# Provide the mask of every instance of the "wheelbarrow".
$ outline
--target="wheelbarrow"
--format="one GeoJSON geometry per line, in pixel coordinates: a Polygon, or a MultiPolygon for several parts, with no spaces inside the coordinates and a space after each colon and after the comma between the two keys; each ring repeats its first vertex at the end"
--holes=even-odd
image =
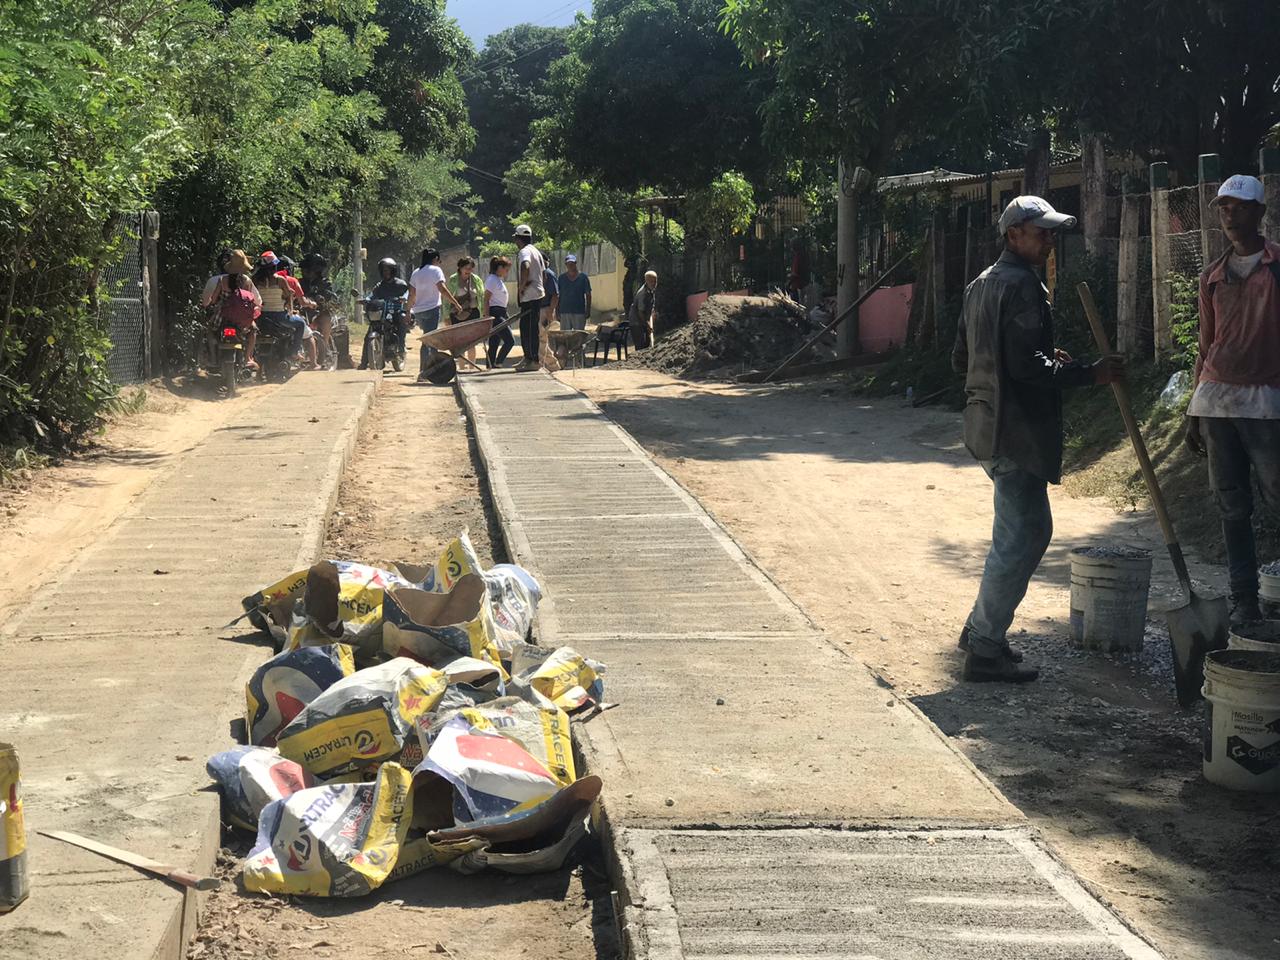
{"type": "Polygon", "coordinates": [[[428,347],[430,351],[422,372],[428,381],[435,384],[449,383],[456,375],[459,362],[478,370],[482,369],[464,356],[467,350],[488,340],[490,336],[508,327],[517,318],[511,318],[495,323],[491,316],[440,327],[420,337],[420,342],[428,347]]]}

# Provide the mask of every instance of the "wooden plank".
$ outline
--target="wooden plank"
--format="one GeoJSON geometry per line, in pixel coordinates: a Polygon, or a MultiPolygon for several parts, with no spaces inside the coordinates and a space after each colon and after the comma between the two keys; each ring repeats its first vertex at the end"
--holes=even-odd
{"type": "Polygon", "coordinates": [[[1141,197],[1127,192],[1122,199],[1119,248],[1117,266],[1117,345],[1120,352],[1129,356],[1137,356],[1140,350],[1138,322],[1139,287],[1139,226],[1141,197]]]}

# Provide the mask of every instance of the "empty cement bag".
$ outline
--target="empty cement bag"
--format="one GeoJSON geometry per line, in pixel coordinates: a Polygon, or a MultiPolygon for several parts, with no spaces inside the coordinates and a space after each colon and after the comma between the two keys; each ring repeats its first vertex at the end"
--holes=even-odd
{"type": "Polygon", "coordinates": [[[484,611],[488,635],[503,655],[508,654],[513,644],[526,640],[542,594],[535,578],[523,568],[508,564],[496,565],[487,571],[483,568],[465,530],[447,546],[433,565],[394,564],[399,574],[420,589],[436,593],[448,593],[464,577],[470,574],[480,576],[488,586],[489,602],[484,611]]]}
{"type": "Polygon", "coordinates": [[[356,672],[329,687],[309,704],[278,734],[277,746],[282,756],[295,760],[312,773],[325,777],[372,765],[399,755],[407,739],[413,739],[416,723],[436,707],[448,686],[445,675],[412,659],[398,658],[356,672]]]}
{"type": "Polygon", "coordinates": [[[485,612],[488,600],[488,585],[478,574],[467,574],[456,581],[448,593],[437,593],[410,587],[394,587],[388,590],[384,603],[383,650],[390,656],[411,657],[431,666],[442,667],[458,657],[469,657],[500,666],[500,654],[490,637],[485,612]]]}
{"type": "Polygon", "coordinates": [[[602,676],[605,669],[601,663],[583,657],[570,647],[561,647],[549,652],[529,645],[522,645],[516,661],[523,669],[512,678],[511,684],[513,691],[542,705],[558,707],[568,713],[595,707],[602,703],[604,690],[602,676]]]}
{"type": "Polygon", "coordinates": [[[567,717],[561,710],[542,708],[510,696],[483,705],[463,709],[441,719],[426,731],[426,757],[415,771],[415,789],[422,793],[424,808],[441,808],[442,781],[452,789],[452,811],[455,825],[511,815],[536,805],[576,780],[567,717]]]}
{"type": "Polygon", "coordinates": [[[242,605],[253,623],[271,634],[278,644],[290,649],[308,646],[331,644],[339,641],[350,644],[362,659],[377,652],[381,638],[383,592],[389,586],[409,583],[396,573],[363,564],[346,561],[327,561],[307,570],[298,571],[242,600],[242,605]],[[309,574],[321,565],[330,565],[336,569],[339,581],[338,602],[340,628],[325,629],[326,625],[317,624],[299,607],[307,592],[309,574]]]}
{"type": "Polygon", "coordinates": [[[380,886],[394,869],[408,832],[411,813],[410,792],[411,774],[397,763],[383,763],[372,783],[326,784],[296,792],[288,798],[268,804],[261,813],[256,844],[243,865],[243,881],[248,891],[342,897],[363,896],[380,886]]]}
{"type": "Polygon", "coordinates": [[[256,830],[261,812],[268,803],[287,798],[299,790],[316,786],[317,780],[296,762],[283,757],[274,749],[263,747],[245,747],[241,746],[215,755],[206,764],[207,771],[218,785],[223,799],[223,819],[232,825],[247,830],[256,830]]]}
{"type": "Polygon", "coordinates": [[[600,777],[586,776],[529,809],[508,816],[428,833],[428,839],[444,849],[453,850],[469,839],[483,841],[448,864],[458,872],[473,873],[488,867],[511,873],[537,873],[559,870],[570,852],[585,834],[589,814],[602,789],[600,777]]]}
{"type": "Polygon", "coordinates": [[[345,644],[329,644],[284,651],[261,665],[246,684],[246,728],[249,744],[274,747],[278,733],[309,703],[334,683],[352,674],[355,670],[352,648],[345,644]]]}

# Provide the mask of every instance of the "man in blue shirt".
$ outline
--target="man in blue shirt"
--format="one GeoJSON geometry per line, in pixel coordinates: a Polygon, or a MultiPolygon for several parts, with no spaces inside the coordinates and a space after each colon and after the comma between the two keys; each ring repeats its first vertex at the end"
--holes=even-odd
{"type": "Polygon", "coordinates": [[[559,317],[561,329],[567,331],[583,331],[591,313],[591,287],[589,277],[578,269],[576,255],[568,254],[565,258],[565,271],[559,278],[559,317]]]}

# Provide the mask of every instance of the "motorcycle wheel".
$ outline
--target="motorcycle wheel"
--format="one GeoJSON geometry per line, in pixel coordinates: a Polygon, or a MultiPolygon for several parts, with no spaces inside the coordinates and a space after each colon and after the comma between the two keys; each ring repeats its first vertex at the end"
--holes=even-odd
{"type": "Polygon", "coordinates": [[[383,347],[383,343],[381,337],[370,337],[368,342],[369,348],[369,369],[375,371],[381,372],[385,362],[383,347]]]}
{"type": "Polygon", "coordinates": [[[343,370],[350,369],[354,366],[350,356],[350,333],[345,327],[339,330],[335,330],[333,336],[337,359],[337,369],[343,370]]]}
{"type": "Polygon", "coordinates": [[[222,382],[222,389],[227,397],[234,397],[237,393],[237,378],[236,361],[234,355],[224,355],[220,361],[220,371],[222,382]]]}

